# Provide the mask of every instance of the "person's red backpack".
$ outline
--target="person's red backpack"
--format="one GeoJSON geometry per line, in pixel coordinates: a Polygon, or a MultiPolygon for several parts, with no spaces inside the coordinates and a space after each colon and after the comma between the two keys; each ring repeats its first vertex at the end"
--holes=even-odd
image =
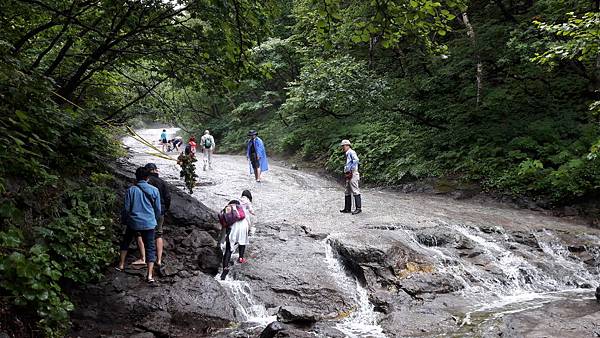
{"type": "Polygon", "coordinates": [[[239,203],[239,201],[230,201],[230,203],[226,206],[221,211],[218,216],[219,217],[219,221],[223,228],[226,228],[232,225],[236,222],[245,219],[245,213],[243,207],[239,203]]]}

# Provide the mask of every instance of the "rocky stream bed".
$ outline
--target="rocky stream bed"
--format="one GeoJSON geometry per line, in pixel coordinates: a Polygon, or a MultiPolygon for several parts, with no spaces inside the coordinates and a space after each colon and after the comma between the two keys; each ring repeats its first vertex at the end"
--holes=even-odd
{"type": "MultiPolygon", "coordinates": [[[[262,183],[254,183],[244,157],[216,154],[213,169],[205,172],[198,161],[199,184],[191,196],[184,192],[175,162],[150,156],[146,147],[127,137],[123,143],[131,149],[133,156],[119,164],[118,174],[123,180],[132,176],[133,166],[156,162],[163,178],[172,185],[173,202],[165,227],[167,275],[152,287],[142,281],[144,271],[129,267],[124,274],[110,271],[102,282],[72,291],[77,307],[73,317],[74,327],[71,336],[92,337],[417,337],[600,337],[600,306],[594,298],[594,289],[600,281],[600,230],[588,227],[576,218],[556,218],[532,211],[515,209],[505,205],[452,199],[446,196],[405,194],[377,189],[363,189],[363,214],[356,216],[338,213],[343,201],[343,189],[338,183],[318,175],[289,168],[282,163],[273,162],[262,183]],[[221,254],[216,241],[219,227],[215,213],[229,200],[238,196],[244,188],[252,191],[257,215],[254,232],[247,250],[248,264],[235,264],[225,282],[217,279],[221,254]]],[[[142,130],[141,134],[148,139],[156,139],[157,130],[142,130]]]]}

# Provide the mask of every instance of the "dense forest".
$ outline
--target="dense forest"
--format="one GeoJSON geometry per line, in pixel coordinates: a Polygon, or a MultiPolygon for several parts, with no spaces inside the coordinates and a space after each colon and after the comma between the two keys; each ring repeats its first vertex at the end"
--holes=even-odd
{"type": "Polygon", "coordinates": [[[231,1],[7,0],[0,3],[0,194],[0,327],[10,327],[13,334],[32,332],[36,335],[63,336],[68,329],[71,304],[65,291],[71,285],[99,279],[106,265],[115,258],[115,210],[118,206],[109,165],[122,153],[117,136],[125,134],[124,126],[140,121],[158,121],[176,125],[189,135],[212,129],[220,152],[240,152],[248,129],[258,129],[270,152],[313,162],[335,172],[342,160],[338,147],[341,138],[350,138],[359,154],[364,181],[388,186],[428,178],[478,185],[486,191],[533,199],[548,207],[569,205],[597,197],[600,185],[600,131],[598,127],[600,108],[600,17],[597,1],[515,0],[375,0],[371,1],[311,0],[231,1]]]}

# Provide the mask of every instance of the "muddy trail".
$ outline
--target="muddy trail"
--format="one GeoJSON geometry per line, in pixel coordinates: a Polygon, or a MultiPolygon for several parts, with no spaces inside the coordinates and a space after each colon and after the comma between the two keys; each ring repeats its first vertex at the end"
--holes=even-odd
{"type": "MultiPolygon", "coordinates": [[[[84,313],[103,302],[89,302],[83,294],[77,322],[81,329],[74,335],[118,336],[134,334],[138,336],[301,337],[587,337],[600,336],[600,306],[594,298],[594,290],[600,280],[600,230],[588,227],[576,219],[556,218],[499,204],[483,204],[439,196],[400,193],[375,189],[363,189],[363,213],[358,215],[342,214],[343,188],[339,183],[315,174],[292,169],[273,160],[261,183],[253,182],[245,157],[216,154],[212,170],[203,171],[201,155],[197,167],[199,182],[192,197],[216,212],[230,199],[238,197],[245,188],[252,191],[256,213],[255,226],[247,251],[248,264],[235,263],[225,282],[218,279],[220,253],[217,247],[214,213],[206,209],[204,220],[211,225],[177,226],[177,222],[190,223],[177,216],[165,232],[167,262],[172,261],[172,274],[137,299],[126,288],[150,288],[132,280],[115,283],[120,277],[110,273],[102,286],[89,286],[98,289],[96,296],[115,293],[114,302],[127,297],[126,309],[136,313],[136,322],[117,329],[109,323],[97,324],[99,313],[84,313]],[[139,314],[134,308],[144,301],[148,311],[139,314]]],[[[139,166],[152,161],[160,167],[162,177],[178,189],[183,189],[176,162],[149,156],[150,149],[127,137],[124,141],[134,155],[128,160],[139,166]]],[[[140,130],[145,139],[157,139],[160,130],[140,130]]],[[[183,194],[177,203],[191,203],[183,194]]],[[[137,276],[135,271],[124,276],[137,276]]]]}

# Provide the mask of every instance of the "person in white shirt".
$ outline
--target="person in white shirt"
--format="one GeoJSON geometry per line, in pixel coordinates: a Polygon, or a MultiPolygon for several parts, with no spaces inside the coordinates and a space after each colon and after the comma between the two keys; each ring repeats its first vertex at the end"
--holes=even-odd
{"type": "Polygon", "coordinates": [[[247,263],[247,259],[245,257],[245,251],[246,247],[249,243],[249,235],[253,233],[251,215],[254,216],[255,214],[252,204],[252,193],[248,190],[244,190],[240,199],[238,200],[232,200],[229,204],[236,202],[244,209],[245,218],[238,221],[222,232],[220,241],[223,252],[223,270],[221,276],[221,280],[224,280],[229,272],[229,268],[231,256],[237,243],[239,256],[238,263],[242,264],[247,263]]]}
{"type": "Polygon", "coordinates": [[[201,138],[200,144],[203,154],[204,164],[203,169],[205,172],[208,166],[212,171],[212,154],[215,148],[215,142],[214,137],[210,134],[209,130],[205,130],[204,134],[201,138]]]}

